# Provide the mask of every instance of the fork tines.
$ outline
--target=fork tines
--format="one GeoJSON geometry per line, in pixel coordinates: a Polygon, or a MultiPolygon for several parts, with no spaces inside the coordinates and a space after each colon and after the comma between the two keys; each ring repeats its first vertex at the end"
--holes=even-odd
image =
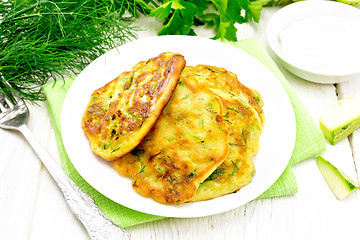
{"type": "Polygon", "coordinates": [[[2,93],[0,93],[0,108],[1,112],[3,112],[7,110],[8,109],[12,109],[14,105],[13,104],[8,98],[4,97],[2,93]]]}
{"type": "MultiPolygon", "coordinates": [[[[4,81],[2,82],[10,88],[6,89],[8,93],[9,92],[11,94],[10,97],[4,95],[6,93],[4,88],[2,92],[0,92],[0,112],[4,112],[10,109],[12,109],[14,108],[14,104],[19,104],[23,103],[23,100],[14,92],[10,90],[13,87],[6,81],[4,81]]],[[[4,80],[3,77],[2,80],[4,80]]]]}

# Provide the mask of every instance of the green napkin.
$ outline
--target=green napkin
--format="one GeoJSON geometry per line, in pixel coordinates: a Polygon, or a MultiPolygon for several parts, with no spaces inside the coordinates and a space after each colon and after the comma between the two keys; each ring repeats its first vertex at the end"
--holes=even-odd
{"type": "MultiPolygon", "coordinates": [[[[258,59],[276,75],[291,99],[295,113],[297,130],[296,141],[294,150],[288,166],[278,180],[266,191],[258,198],[265,198],[279,196],[291,195],[297,193],[297,184],[296,179],[291,169],[291,165],[325,151],[325,143],[322,133],[311,118],[295,93],[276,65],[263,47],[257,40],[252,38],[244,40],[231,44],[243,50],[258,59]]],[[[123,227],[126,227],[163,218],[159,216],[150,215],[135,211],[120,205],[107,198],[99,193],[84,180],[75,169],[68,157],[64,148],[61,136],[60,125],[61,109],[66,94],[74,79],[70,78],[64,81],[50,82],[43,86],[43,90],[47,98],[48,108],[50,116],[54,129],[59,151],[61,161],[63,169],[67,172],[77,185],[91,195],[102,211],[115,223],[123,227]]]]}

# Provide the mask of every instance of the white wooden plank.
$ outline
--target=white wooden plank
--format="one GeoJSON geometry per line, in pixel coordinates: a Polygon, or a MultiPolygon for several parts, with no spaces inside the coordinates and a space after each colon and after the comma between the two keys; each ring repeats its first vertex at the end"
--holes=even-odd
{"type": "Polygon", "coordinates": [[[81,222],[73,215],[64,198],[60,190],[47,171],[42,171],[40,180],[39,191],[36,202],[34,214],[28,238],[28,240],[50,239],[57,240],[70,239],[85,240],[89,239],[89,237],[81,222]]]}
{"type": "MultiPolygon", "coordinates": [[[[40,181],[38,189],[36,202],[33,209],[35,209],[31,223],[27,240],[52,239],[56,240],[69,239],[86,240],[90,237],[82,224],[73,214],[68,206],[66,201],[61,192],[47,170],[43,167],[40,174],[40,181]]],[[[59,154],[57,148],[54,132],[52,126],[51,126],[47,132],[47,143],[44,145],[50,154],[60,165],[59,154]]],[[[48,110],[45,108],[41,110],[48,115],[48,110]]]]}
{"type": "Polygon", "coordinates": [[[0,218],[0,231],[5,238],[6,239],[25,239],[33,210],[33,206],[35,200],[38,182],[38,176],[40,169],[40,164],[34,161],[33,151],[28,147],[18,143],[23,141],[22,136],[11,133],[5,133],[0,130],[0,138],[2,142],[0,149],[1,153],[0,166],[0,212],[2,216],[0,218]]]}
{"type": "MultiPolygon", "coordinates": [[[[39,173],[41,168],[41,164],[36,155],[19,132],[7,131],[0,129],[0,150],[1,154],[0,165],[0,227],[1,239],[25,239],[28,232],[34,209],[34,205],[36,198],[39,181],[39,173]]],[[[50,128],[49,119],[47,115],[42,113],[41,108],[34,106],[30,106],[31,113],[29,121],[29,127],[39,138],[42,143],[46,140],[45,136],[50,128]]],[[[45,105],[41,103],[42,109],[45,105]]]]}

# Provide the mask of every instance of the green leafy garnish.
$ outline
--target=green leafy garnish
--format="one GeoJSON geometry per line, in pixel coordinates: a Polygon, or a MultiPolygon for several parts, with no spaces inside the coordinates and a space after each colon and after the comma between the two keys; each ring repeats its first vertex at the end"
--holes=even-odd
{"type": "Polygon", "coordinates": [[[60,79],[78,73],[92,61],[100,55],[124,42],[135,37],[133,33],[134,28],[129,25],[136,13],[137,9],[146,12],[141,1],[105,0],[80,0],[76,1],[70,0],[8,0],[0,2],[0,92],[9,97],[10,90],[17,92],[24,99],[31,101],[44,100],[45,98],[40,87],[50,79],[60,79]],[[10,86],[4,84],[5,80],[10,86]]]}
{"type": "Polygon", "coordinates": [[[271,0],[258,0],[254,1],[246,0],[159,0],[160,5],[148,0],[147,2],[153,6],[149,16],[151,16],[163,19],[164,25],[158,32],[159,35],[197,35],[192,27],[200,25],[207,25],[213,27],[216,32],[214,39],[226,39],[234,41],[237,40],[235,23],[241,23],[253,21],[258,22],[259,20],[262,7],[271,0]]]}

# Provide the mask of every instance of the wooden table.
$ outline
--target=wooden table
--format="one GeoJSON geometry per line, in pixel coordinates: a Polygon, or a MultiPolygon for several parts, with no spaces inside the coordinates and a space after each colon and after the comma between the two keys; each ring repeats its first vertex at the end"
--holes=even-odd
{"type": "MultiPolygon", "coordinates": [[[[254,201],[231,211],[207,217],[184,219],[167,219],[127,228],[133,239],[184,239],[188,240],[255,239],[305,239],[309,240],[326,239],[359,239],[360,198],[359,191],[342,201],[338,201],[327,186],[319,172],[314,159],[308,159],[293,167],[300,188],[296,195],[254,201]]],[[[89,239],[87,232],[68,207],[60,191],[29,145],[19,133],[0,130],[0,239],[8,240],[75,239],[89,239]]],[[[360,80],[333,85],[321,85],[302,80],[291,74],[278,64],[280,68],[297,93],[316,123],[322,113],[339,99],[349,96],[360,98],[360,80]]],[[[327,150],[323,156],[355,180],[359,176],[355,168],[360,169],[360,130],[334,147],[327,142],[327,150]]],[[[30,106],[31,115],[28,124],[30,129],[54,157],[59,159],[54,135],[45,102],[37,106],[30,106]]],[[[239,25],[239,38],[255,36],[265,45],[276,62],[279,63],[269,49],[265,37],[265,31],[268,20],[279,8],[267,8],[262,12],[261,23],[256,23],[239,25]]],[[[154,19],[140,19],[139,24],[148,31],[139,32],[141,37],[154,35],[161,24],[154,19]]],[[[213,33],[209,30],[199,29],[199,36],[211,37],[213,33]]]]}

